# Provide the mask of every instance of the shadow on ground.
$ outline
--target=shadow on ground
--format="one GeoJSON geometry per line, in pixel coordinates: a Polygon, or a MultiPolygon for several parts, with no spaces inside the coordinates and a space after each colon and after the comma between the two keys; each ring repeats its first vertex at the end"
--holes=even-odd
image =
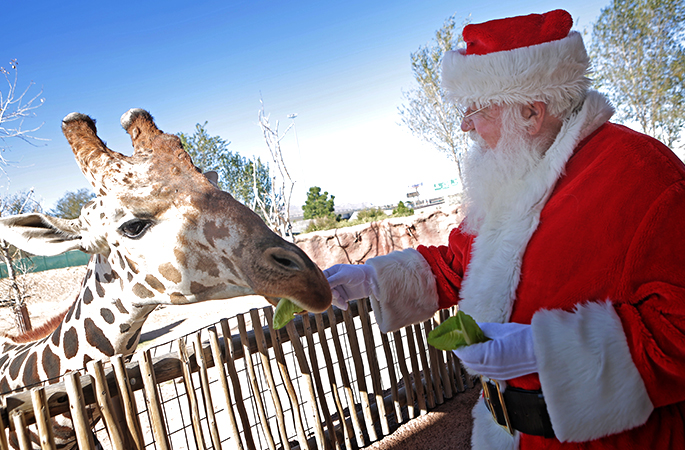
{"type": "Polygon", "coordinates": [[[141,334],[140,343],[142,343],[153,340],[170,332],[184,322],[187,319],[182,319],[154,330],[146,332],[141,334]]]}

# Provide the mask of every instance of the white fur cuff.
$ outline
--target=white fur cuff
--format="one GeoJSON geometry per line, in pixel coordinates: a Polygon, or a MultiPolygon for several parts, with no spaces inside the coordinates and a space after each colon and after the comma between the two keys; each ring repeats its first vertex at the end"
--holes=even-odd
{"type": "Polygon", "coordinates": [[[429,265],[416,249],[406,249],[370,259],[364,263],[373,267],[376,271],[379,290],[379,297],[371,295],[370,299],[375,316],[380,329],[384,333],[397,330],[403,327],[430,319],[438,309],[438,296],[435,278],[429,265]]]}
{"type": "Polygon", "coordinates": [[[563,442],[583,442],[623,431],[644,424],[654,408],[650,400],[644,383],[632,359],[621,321],[610,302],[588,303],[577,307],[576,311],[544,310],[535,314],[532,321],[533,337],[541,384],[556,437],[563,442]]]}
{"type": "Polygon", "coordinates": [[[515,450],[519,447],[518,442],[518,432],[515,432],[515,436],[510,435],[503,427],[496,423],[491,413],[487,408],[482,397],[481,397],[472,410],[472,415],[474,420],[471,440],[473,450],[515,450]]]}

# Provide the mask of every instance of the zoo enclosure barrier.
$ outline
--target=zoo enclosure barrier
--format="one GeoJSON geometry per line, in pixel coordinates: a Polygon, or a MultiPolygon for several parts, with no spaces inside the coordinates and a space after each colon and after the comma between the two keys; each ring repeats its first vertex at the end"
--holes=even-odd
{"type": "MultiPolygon", "coordinates": [[[[23,258],[13,261],[13,265],[15,269],[22,268],[27,268],[29,273],[35,273],[48,270],[70,267],[86,265],[90,258],[89,254],[77,250],[63,253],[59,255],[47,256],[36,255],[23,258]]],[[[0,259],[0,278],[6,278],[8,275],[5,259],[0,259]]]]}
{"type": "MultiPolygon", "coordinates": [[[[347,312],[333,307],[323,314],[299,316],[282,330],[274,330],[272,323],[273,307],[251,310],[166,344],[136,352],[128,362],[119,354],[106,361],[91,361],[84,372],[73,372],[28,390],[3,396],[0,412],[0,430],[16,432],[20,445],[28,447],[32,432],[27,426],[33,424],[34,439],[44,444],[42,448],[56,448],[49,418],[69,411],[80,450],[94,448],[93,435],[104,448],[123,449],[356,449],[363,448],[391,433],[402,424],[421,415],[474,384],[474,379],[462,372],[458,359],[450,352],[444,352],[427,345],[426,338],[434,326],[434,319],[387,334],[380,333],[366,299],[351,303],[347,312]],[[93,434],[88,418],[93,412],[103,418],[93,434]]],[[[7,448],[6,432],[0,434],[0,450],[7,448]]],[[[441,311],[441,321],[451,314],[447,311],[441,311]]]]}

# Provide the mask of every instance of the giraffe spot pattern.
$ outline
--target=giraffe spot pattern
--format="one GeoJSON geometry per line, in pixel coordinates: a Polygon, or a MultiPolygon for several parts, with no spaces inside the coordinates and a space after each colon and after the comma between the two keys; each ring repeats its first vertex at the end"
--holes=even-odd
{"type": "Polygon", "coordinates": [[[115,317],[111,310],[107,308],[100,308],[100,313],[103,319],[109,324],[110,324],[114,323],[115,317]]]}
{"type": "Polygon", "coordinates": [[[54,354],[49,346],[44,349],[42,357],[42,365],[45,372],[48,378],[53,378],[58,377],[61,373],[61,366],[59,358],[54,354]]]}
{"type": "Polygon", "coordinates": [[[180,283],[182,280],[182,276],[180,272],[170,263],[165,263],[160,265],[158,269],[161,275],[166,279],[174,283],[180,283]]]}
{"type": "Polygon", "coordinates": [[[23,372],[22,382],[24,386],[33,385],[31,384],[39,383],[40,379],[37,368],[37,355],[34,351],[28,358],[25,366],[23,372]]]}
{"type": "Polygon", "coordinates": [[[0,394],[2,393],[9,392],[11,389],[6,377],[3,377],[1,381],[0,379],[0,394]]]}
{"type": "Polygon", "coordinates": [[[120,324],[120,331],[122,334],[125,333],[130,330],[131,327],[130,324],[126,324],[126,323],[124,324],[120,324]]]}
{"type": "Polygon", "coordinates": [[[150,287],[161,293],[165,292],[165,288],[164,286],[157,278],[150,274],[146,275],[145,280],[150,287]]]}
{"type": "Polygon", "coordinates": [[[170,295],[170,300],[172,304],[186,304],[188,303],[187,299],[183,294],[176,292],[175,292],[170,295]]]}
{"type": "Polygon", "coordinates": [[[114,356],[114,349],[111,343],[100,328],[95,323],[91,318],[85,318],[84,322],[85,334],[87,342],[92,346],[107,356],[114,356]]]}
{"type": "Polygon", "coordinates": [[[133,279],[133,274],[130,272],[127,273],[127,277],[129,284],[133,279]]]}
{"type": "Polygon", "coordinates": [[[196,294],[200,293],[208,289],[208,287],[200,283],[196,282],[191,282],[191,284],[190,289],[191,293],[196,294]]]}
{"type": "Polygon", "coordinates": [[[74,317],[76,320],[80,320],[81,310],[81,300],[78,300],[76,304],[76,308],[74,317]]]}
{"type": "MultiPolygon", "coordinates": [[[[74,312],[75,308],[76,302],[74,302],[69,309],[63,321],[64,322],[66,323],[70,321],[74,312]]],[[[78,297],[77,300],[78,302],[78,297]]]]}
{"type": "Polygon", "coordinates": [[[96,279],[95,284],[96,292],[98,296],[98,298],[100,298],[104,297],[105,293],[104,289],[102,286],[100,281],[96,279]]]}
{"type": "Polygon", "coordinates": [[[201,257],[197,259],[195,266],[196,270],[204,272],[213,277],[218,277],[220,273],[218,266],[215,260],[211,258],[205,257],[201,257]]]}
{"type": "Polygon", "coordinates": [[[228,258],[224,256],[221,256],[221,259],[224,266],[229,270],[232,275],[236,276],[237,274],[234,263],[228,258]]]}
{"type": "Polygon", "coordinates": [[[155,295],[153,293],[140,283],[137,283],[133,286],[132,291],[137,297],[142,298],[151,298],[155,295]]]}
{"type": "Polygon", "coordinates": [[[136,274],[140,273],[139,272],[136,264],[127,257],[126,256],[124,257],[131,270],[132,271],[136,274]]]}
{"type": "Polygon", "coordinates": [[[141,330],[139,327],[127,343],[126,348],[128,350],[129,350],[137,343],[138,339],[141,330]]]}
{"type": "Polygon", "coordinates": [[[120,299],[116,299],[114,302],[114,304],[119,312],[122,314],[127,314],[128,316],[129,312],[128,311],[123,304],[120,299]]]}
{"type": "Polygon", "coordinates": [[[59,346],[61,333],[62,323],[60,323],[57,328],[53,331],[51,338],[53,345],[57,347],[59,346]]]}
{"type": "Polygon", "coordinates": [[[90,287],[86,287],[84,290],[82,298],[83,298],[83,302],[86,304],[90,304],[94,298],[91,290],[90,287]]]}
{"type": "Polygon", "coordinates": [[[86,367],[88,363],[89,362],[93,360],[93,358],[86,354],[87,355],[84,355],[83,367],[86,367]]]}
{"type": "Polygon", "coordinates": [[[31,348],[29,348],[16,355],[13,360],[9,367],[9,375],[12,380],[16,380],[19,374],[19,371],[25,360],[31,348]]]}
{"type": "Polygon", "coordinates": [[[120,252],[116,252],[117,258],[119,261],[121,269],[124,270],[126,269],[124,259],[120,252]]]}
{"type": "Polygon", "coordinates": [[[64,333],[63,340],[63,346],[65,357],[69,359],[73,358],[78,352],[78,337],[77,330],[73,327],[72,327],[64,333]]]}

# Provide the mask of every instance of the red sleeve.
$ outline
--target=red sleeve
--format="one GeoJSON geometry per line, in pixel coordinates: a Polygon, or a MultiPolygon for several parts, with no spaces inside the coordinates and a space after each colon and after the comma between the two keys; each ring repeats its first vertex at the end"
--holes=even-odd
{"type": "Polygon", "coordinates": [[[421,245],[417,249],[429,264],[436,279],[437,290],[439,299],[439,306],[441,310],[457,304],[459,300],[459,294],[466,264],[465,258],[470,247],[471,238],[461,232],[460,228],[456,228],[450,234],[449,241],[447,246],[425,246],[421,245]]]}
{"type": "Polygon", "coordinates": [[[633,360],[645,384],[651,400],[656,407],[685,401],[685,201],[685,187],[680,182],[664,193],[644,219],[627,255],[624,276],[627,292],[626,301],[615,304],[615,309],[621,320],[633,360]]]}

